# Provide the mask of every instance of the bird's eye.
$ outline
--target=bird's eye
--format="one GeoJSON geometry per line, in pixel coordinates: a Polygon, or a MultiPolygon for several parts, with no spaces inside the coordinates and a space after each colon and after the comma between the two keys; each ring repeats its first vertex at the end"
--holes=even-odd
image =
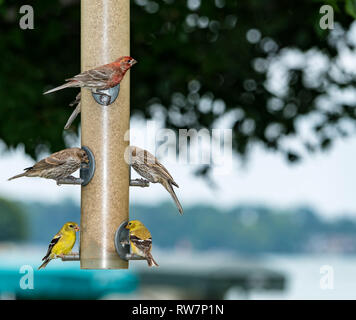
{"type": "Polygon", "coordinates": [[[73,228],[73,225],[69,225],[70,228],[73,228]]]}

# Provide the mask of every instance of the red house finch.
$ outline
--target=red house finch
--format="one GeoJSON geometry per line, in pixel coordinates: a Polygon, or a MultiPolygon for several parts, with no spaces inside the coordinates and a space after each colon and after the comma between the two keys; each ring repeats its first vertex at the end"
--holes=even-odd
{"type": "Polygon", "coordinates": [[[68,82],[60,86],[47,91],[43,94],[53,93],[52,92],[60,90],[71,87],[83,87],[91,89],[95,93],[99,93],[100,95],[100,90],[105,90],[113,87],[119,84],[128,70],[138,61],[128,56],[124,56],[119,58],[113,62],[81,73],[73,77],[65,80],[68,82]]]}
{"type": "Polygon", "coordinates": [[[56,180],[57,182],[63,179],[69,177],[73,173],[80,168],[82,163],[89,163],[88,157],[85,151],[79,148],[68,148],[52,154],[48,157],[38,162],[33,166],[25,169],[24,168],[25,172],[10,178],[7,180],[12,180],[21,177],[39,177],[56,180]]]}
{"type": "Polygon", "coordinates": [[[173,189],[172,184],[178,188],[179,188],[178,184],[174,180],[168,171],[152,154],[147,151],[135,146],[130,146],[130,164],[138,174],[152,183],[158,183],[162,184],[165,188],[171,195],[176,204],[180,214],[183,214],[183,210],[181,205],[173,189]]]}
{"type": "Polygon", "coordinates": [[[72,113],[67,122],[64,128],[65,130],[69,129],[71,125],[81,111],[81,94],[80,91],[76,97],[75,102],[74,100],[71,104],[70,102],[70,106],[73,106],[77,104],[76,108],[75,109],[72,113]]]}

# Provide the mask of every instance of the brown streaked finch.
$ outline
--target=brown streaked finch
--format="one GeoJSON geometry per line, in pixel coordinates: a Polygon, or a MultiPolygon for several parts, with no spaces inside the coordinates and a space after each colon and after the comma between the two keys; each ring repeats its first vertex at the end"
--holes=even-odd
{"type": "Polygon", "coordinates": [[[181,205],[173,189],[173,186],[179,188],[178,184],[174,180],[166,168],[159,162],[157,158],[147,151],[138,147],[134,146],[130,146],[130,158],[129,163],[132,167],[138,174],[152,183],[159,183],[163,185],[165,189],[169,192],[175,202],[180,214],[183,214],[183,210],[181,205]]]}
{"type": "Polygon", "coordinates": [[[89,160],[87,155],[85,151],[79,148],[68,148],[52,154],[46,158],[38,162],[33,166],[28,168],[24,168],[25,172],[12,177],[7,180],[11,180],[22,177],[39,177],[48,179],[52,179],[58,182],[59,181],[68,177],[80,168],[82,163],[88,164],[89,160]]]}
{"type": "Polygon", "coordinates": [[[67,83],[47,91],[43,93],[46,94],[50,93],[67,88],[79,87],[81,88],[83,87],[91,89],[95,93],[104,94],[99,91],[104,90],[114,87],[120,83],[126,73],[137,61],[129,56],[123,56],[112,62],[81,73],[71,78],[66,79],[67,83]]]}
{"type": "Polygon", "coordinates": [[[68,106],[73,106],[77,104],[77,105],[75,109],[72,113],[67,122],[64,128],[65,130],[69,129],[71,125],[81,111],[81,92],[79,92],[76,97],[74,101],[70,103],[71,104],[68,106]]]}

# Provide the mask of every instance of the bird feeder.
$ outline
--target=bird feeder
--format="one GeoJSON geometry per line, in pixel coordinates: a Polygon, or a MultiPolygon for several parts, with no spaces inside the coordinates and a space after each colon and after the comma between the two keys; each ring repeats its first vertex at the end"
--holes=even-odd
{"type": "MultiPolygon", "coordinates": [[[[81,90],[81,131],[82,147],[88,155],[89,163],[87,167],[81,168],[80,178],[76,180],[60,181],[64,184],[81,184],[81,224],[80,253],[62,256],[63,261],[80,261],[81,269],[128,269],[128,260],[143,260],[130,254],[128,244],[128,230],[121,232],[128,220],[129,212],[129,186],[148,187],[150,183],[143,179],[131,180],[131,170],[124,157],[125,151],[130,143],[124,139],[129,128],[130,110],[130,99],[129,75],[126,75],[123,81],[115,87],[97,92],[91,92],[85,88],[81,90]],[[127,241],[119,244],[117,235],[125,235],[127,241]],[[123,255],[121,248],[125,251],[123,255]]],[[[81,0],[81,70],[85,71],[110,62],[121,56],[129,56],[130,32],[130,6],[129,1],[121,0],[95,0],[89,1],[81,0]]]]}
{"type": "MultiPolygon", "coordinates": [[[[81,188],[81,225],[80,248],[80,264],[82,269],[128,269],[128,262],[120,258],[116,252],[114,241],[116,229],[124,221],[128,221],[129,211],[129,167],[124,158],[124,152],[129,143],[124,138],[126,133],[129,129],[130,109],[130,89],[129,74],[127,74],[121,83],[117,91],[118,97],[109,101],[97,97],[99,101],[86,89],[82,89],[81,124],[81,133],[82,145],[87,146],[93,153],[96,165],[95,172],[91,182],[81,188]]],[[[121,56],[128,56],[130,52],[130,1],[124,0],[81,0],[81,70],[84,71],[111,62],[121,56]]]]}

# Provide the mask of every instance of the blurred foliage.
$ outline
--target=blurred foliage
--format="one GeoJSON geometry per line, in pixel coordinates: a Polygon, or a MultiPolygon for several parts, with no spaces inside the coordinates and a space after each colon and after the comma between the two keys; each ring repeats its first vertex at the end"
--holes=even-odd
{"type": "MultiPolygon", "coordinates": [[[[343,89],[355,84],[355,75],[349,70],[343,69],[338,60],[340,45],[349,50],[355,50],[343,30],[348,30],[353,20],[349,14],[354,1],[346,1],[346,10],[338,10],[337,1],[284,1],[190,0],[186,1],[168,0],[137,0],[132,2],[132,55],[140,62],[132,71],[132,114],[149,118],[160,115],[168,128],[212,128],[223,115],[228,115],[230,120],[229,126],[233,129],[233,147],[241,156],[245,155],[252,144],[259,143],[271,149],[281,151],[289,161],[297,161],[301,155],[285,141],[286,137],[299,137],[300,129],[297,125],[297,121],[311,115],[319,117],[312,130],[315,135],[314,139],[300,138],[303,148],[309,151],[313,151],[329,147],[336,137],[349,134],[342,126],[343,120],[351,120],[353,125],[356,117],[355,106],[342,102],[333,102],[331,108],[321,101],[333,89],[343,89]],[[326,3],[334,4],[337,29],[332,32],[319,28],[320,6],[326,3]],[[282,87],[279,91],[271,88],[271,70],[276,61],[284,71],[283,77],[274,81],[282,87]],[[288,49],[302,54],[302,63],[292,67],[283,62],[288,49]],[[326,62],[323,70],[313,70],[313,56],[321,55],[326,62]]],[[[62,83],[64,79],[78,73],[80,69],[80,1],[71,0],[31,1],[35,14],[35,30],[20,30],[18,23],[20,17],[19,10],[22,0],[0,1],[0,48],[2,55],[0,66],[0,136],[10,148],[24,142],[26,152],[34,157],[44,146],[54,151],[64,147],[62,129],[72,110],[67,105],[76,96],[77,90],[67,90],[47,96],[41,95],[44,90],[62,83]]]]}
{"type": "MultiPolygon", "coordinates": [[[[130,219],[139,219],[147,226],[153,235],[154,247],[166,249],[191,250],[196,251],[212,250],[231,251],[241,254],[286,253],[318,253],[327,252],[356,253],[356,220],[343,217],[330,221],[320,218],[317,212],[309,208],[302,207],[288,210],[282,210],[264,206],[248,205],[241,205],[227,210],[223,210],[203,205],[199,205],[185,208],[184,216],[180,217],[174,205],[170,202],[153,206],[137,205],[130,206],[130,219]]],[[[70,201],[65,201],[59,204],[24,203],[27,209],[29,242],[47,245],[48,241],[48,234],[55,234],[63,223],[67,221],[80,221],[79,206],[70,201]]]]}
{"type": "Polygon", "coordinates": [[[18,203],[13,202],[0,198],[0,241],[15,241],[15,242],[27,239],[27,228],[26,224],[27,222],[25,213],[22,207],[17,204],[18,203]]]}
{"type": "Polygon", "coordinates": [[[346,12],[354,18],[356,18],[356,1],[354,0],[346,0],[345,3],[345,8],[346,12]]]}
{"type": "Polygon", "coordinates": [[[167,249],[196,250],[208,250],[233,251],[239,254],[254,254],[277,253],[283,254],[300,253],[321,253],[325,252],[356,253],[356,223],[355,219],[342,218],[332,221],[327,221],[321,218],[316,211],[306,207],[284,210],[264,206],[248,205],[240,205],[228,210],[223,210],[208,206],[198,205],[186,209],[184,216],[178,220],[176,210],[170,202],[152,207],[140,205],[133,206],[131,219],[138,219],[144,222],[154,236],[154,243],[159,247],[167,249]]]}
{"type": "Polygon", "coordinates": [[[80,225],[80,208],[74,204],[74,202],[67,200],[68,201],[63,201],[59,204],[54,204],[34,203],[26,204],[26,206],[29,218],[28,219],[28,233],[31,235],[29,241],[32,242],[45,243],[49,241],[49,235],[53,235],[57,233],[63,224],[68,221],[72,221],[76,222],[80,225]],[[45,227],[46,232],[43,231],[45,227]]]}

